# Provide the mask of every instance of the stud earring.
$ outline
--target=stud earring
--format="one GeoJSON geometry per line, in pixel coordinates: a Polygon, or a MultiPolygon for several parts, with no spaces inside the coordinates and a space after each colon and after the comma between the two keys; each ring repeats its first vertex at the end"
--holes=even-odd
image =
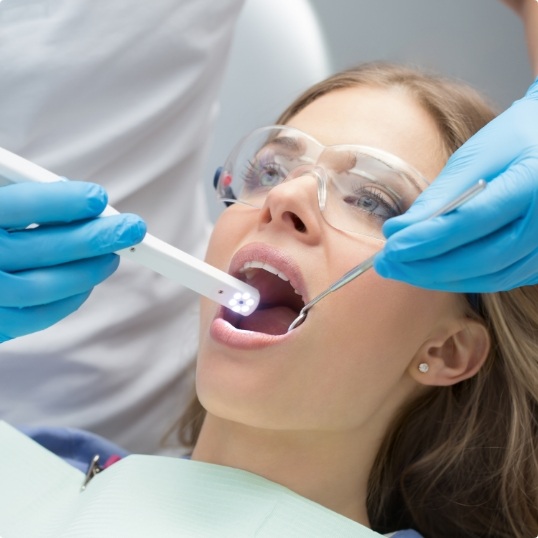
{"type": "Polygon", "coordinates": [[[429,370],[429,365],[426,363],[420,363],[418,367],[418,370],[422,373],[427,373],[429,370]]]}

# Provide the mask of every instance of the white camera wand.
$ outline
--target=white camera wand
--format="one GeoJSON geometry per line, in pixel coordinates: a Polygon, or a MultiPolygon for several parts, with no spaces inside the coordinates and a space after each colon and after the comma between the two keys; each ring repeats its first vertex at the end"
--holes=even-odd
{"type": "MultiPolygon", "coordinates": [[[[258,290],[234,277],[180,250],[148,233],[140,244],[116,252],[121,256],[132,260],[170,279],[178,282],[190,289],[236,312],[246,316],[253,312],[257,308],[260,298],[258,290]]],[[[65,179],[7,150],[0,148],[0,176],[12,183],[26,182],[30,181],[44,183],[65,181],[65,179]]],[[[113,207],[107,206],[100,216],[109,216],[119,213],[113,207]]]]}

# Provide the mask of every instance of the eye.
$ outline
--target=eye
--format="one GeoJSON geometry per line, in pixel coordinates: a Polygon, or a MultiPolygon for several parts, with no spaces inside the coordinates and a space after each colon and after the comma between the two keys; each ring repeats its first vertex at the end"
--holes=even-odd
{"type": "Polygon", "coordinates": [[[258,159],[253,161],[249,161],[243,175],[243,179],[247,187],[252,190],[261,188],[264,189],[269,189],[279,184],[284,180],[288,173],[281,165],[272,160],[264,159],[258,159]]]}
{"type": "Polygon", "coordinates": [[[350,206],[358,209],[385,221],[402,213],[395,201],[384,191],[376,186],[368,185],[362,185],[352,191],[354,192],[348,195],[344,198],[344,202],[350,206]]]}

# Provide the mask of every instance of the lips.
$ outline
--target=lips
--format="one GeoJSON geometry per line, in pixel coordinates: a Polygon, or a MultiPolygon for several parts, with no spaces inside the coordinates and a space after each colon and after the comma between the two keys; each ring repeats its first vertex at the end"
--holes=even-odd
{"type": "Polygon", "coordinates": [[[260,291],[260,304],[255,312],[246,317],[234,313],[227,309],[222,309],[214,322],[225,322],[229,327],[221,327],[220,339],[225,336],[226,343],[230,346],[232,342],[240,347],[248,347],[256,342],[261,345],[267,345],[274,342],[274,338],[280,339],[286,335],[288,327],[298,315],[308,297],[302,274],[298,266],[290,256],[279,250],[265,244],[255,243],[247,246],[236,253],[231,262],[229,272],[236,277],[246,281],[260,291]]]}

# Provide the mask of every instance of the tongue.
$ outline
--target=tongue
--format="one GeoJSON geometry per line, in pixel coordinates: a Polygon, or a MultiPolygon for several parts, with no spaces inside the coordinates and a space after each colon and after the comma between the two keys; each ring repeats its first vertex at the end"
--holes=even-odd
{"type": "Polygon", "coordinates": [[[241,318],[238,328],[244,330],[274,335],[278,335],[285,334],[289,326],[297,316],[297,312],[285,306],[277,306],[275,307],[258,310],[246,317],[241,318]]]}

